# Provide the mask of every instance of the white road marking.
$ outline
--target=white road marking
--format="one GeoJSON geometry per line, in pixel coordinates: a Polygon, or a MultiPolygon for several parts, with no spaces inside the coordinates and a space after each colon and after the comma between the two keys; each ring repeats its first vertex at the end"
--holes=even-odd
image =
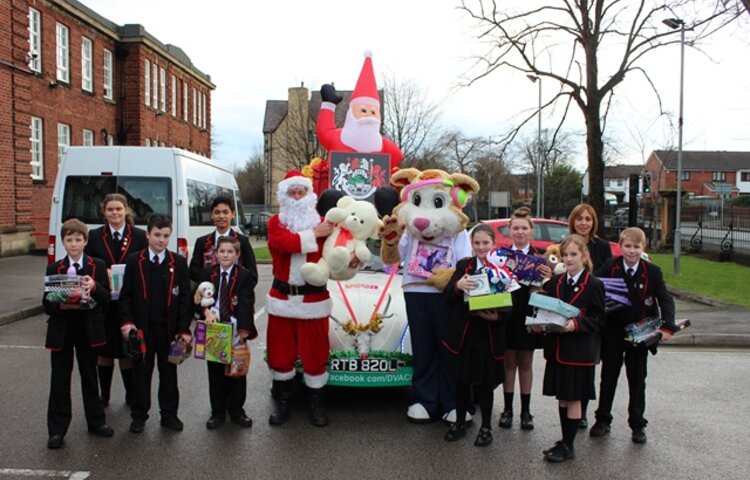
{"type": "Polygon", "coordinates": [[[45,349],[45,347],[41,346],[34,346],[14,345],[0,345],[0,348],[19,349],[45,349]]]}
{"type": "Polygon", "coordinates": [[[265,307],[262,307],[254,316],[254,320],[256,320],[265,313],[265,307]]]}
{"type": "Polygon", "coordinates": [[[83,480],[88,478],[91,474],[91,472],[83,471],[65,471],[43,470],[19,469],[0,469],[0,476],[8,475],[6,476],[53,477],[67,478],[73,480],[83,480]]]}

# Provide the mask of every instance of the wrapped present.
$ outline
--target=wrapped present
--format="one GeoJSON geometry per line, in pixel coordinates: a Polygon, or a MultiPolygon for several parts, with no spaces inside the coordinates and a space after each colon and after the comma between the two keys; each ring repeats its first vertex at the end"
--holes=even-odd
{"type": "Polygon", "coordinates": [[[169,348],[168,357],[167,361],[176,365],[179,365],[184,362],[185,359],[189,358],[192,350],[191,344],[185,342],[183,338],[179,337],[172,341],[169,348]]]}
{"type": "Polygon", "coordinates": [[[194,356],[196,359],[205,360],[206,338],[206,323],[203,321],[197,321],[195,325],[194,334],[194,341],[195,345],[194,352],[194,356]]]}
{"type": "Polygon", "coordinates": [[[249,370],[251,358],[250,351],[245,340],[233,344],[230,363],[226,365],[225,375],[231,377],[240,377],[247,376],[249,370]]]}
{"type": "Polygon", "coordinates": [[[135,361],[141,361],[146,352],[146,348],[143,331],[141,330],[132,329],[129,333],[128,339],[123,341],[123,350],[125,357],[135,361]]]}
{"type": "Polygon", "coordinates": [[[57,275],[49,275],[44,277],[44,292],[47,294],[45,298],[48,302],[55,303],[61,303],[75,305],[79,305],[89,308],[93,308],[96,303],[90,296],[88,291],[82,286],[82,277],[74,274],[59,274],[57,275]]]}
{"type": "Polygon", "coordinates": [[[538,327],[547,332],[561,331],[564,327],[568,320],[578,315],[581,311],[576,307],[556,298],[548,296],[535,292],[530,295],[529,305],[535,307],[535,311],[532,317],[527,316],[525,323],[528,329],[538,327]]]}
{"type": "MultiPolygon", "coordinates": [[[[625,327],[625,341],[636,347],[650,348],[656,345],[661,341],[662,333],[660,329],[663,323],[660,317],[648,317],[636,322],[629,324],[625,327]]],[[[689,319],[682,319],[675,321],[679,332],[691,325],[689,319]]]]}
{"type": "Polygon", "coordinates": [[[601,278],[604,285],[605,299],[605,313],[610,313],[630,305],[632,305],[628,297],[629,292],[624,278],[601,278]]]}
{"type": "Polygon", "coordinates": [[[410,261],[407,266],[407,273],[425,278],[429,278],[432,274],[434,268],[453,268],[452,257],[452,251],[449,246],[436,245],[420,242],[416,242],[411,253],[410,261]]]}
{"type": "Polygon", "coordinates": [[[231,360],[231,355],[233,342],[232,341],[233,335],[231,323],[213,322],[206,325],[205,348],[205,360],[219,363],[228,364],[231,360]]]}
{"type": "Polygon", "coordinates": [[[469,297],[468,302],[469,308],[471,311],[488,309],[493,309],[512,308],[512,297],[510,293],[496,293],[498,294],[493,294],[469,297]]]}

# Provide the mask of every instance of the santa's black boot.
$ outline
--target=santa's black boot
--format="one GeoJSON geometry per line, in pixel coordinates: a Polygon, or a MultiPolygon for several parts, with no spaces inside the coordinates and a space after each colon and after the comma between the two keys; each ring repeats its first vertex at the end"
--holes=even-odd
{"type": "Polygon", "coordinates": [[[311,423],[315,426],[322,427],[327,426],[329,422],[323,407],[323,388],[314,389],[308,387],[308,399],[310,406],[310,414],[309,418],[311,423]]]}
{"type": "Polygon", "coordinates": [[[270,425],[275,426],[283,425],[290,417],[290,403],[293,380],[288,380],[282,381],[274,379],[272,389],[272,397],[275,402],[275,408],[269,419],[270,425]]]}

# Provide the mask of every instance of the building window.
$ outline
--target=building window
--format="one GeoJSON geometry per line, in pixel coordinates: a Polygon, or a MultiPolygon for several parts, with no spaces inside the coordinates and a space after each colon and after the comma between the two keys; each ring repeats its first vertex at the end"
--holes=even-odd
{"type": "Polygon", "coordinates": [[[104,98],[109,100],[113,100],[113,56],[111,50],[104,49],[103,66],[103,84],[104,98]]]}
{"type": "Polygon", "coordinates": [[[193,125],[198,125],[198,92],[193,87],[193,125]]]}
{"type": "Polygon", "coordinates": [[[740,175],[740,181],[743,182],[750,182],[750,172],[741,172],[740,175]]]}
{"type": "Polygon", "coordinates": [[[85,146],[94,146],[94,134],[93,130],[83,129],[83,138],[82,145],[85,146]]]}
{"type": "Polygon", "coordinates": [[[56,52],[56,63],[57,67],[56,72],[56,79],[62,82],[69,83],[70,79],[69,70],[69,30],[67,26],[58,23],[56,26],[56,39],[57,43],[56,52]]]}
{"type": "Polygon", "coordinates": [[[114,141],[114,137],[112,134],[108,134],[106,138],[106,143],[108,146],[112,146],[115,145],[114,141]]]}
{"type": "Polygon", "coordinates": [[[31,178],[34,180],[43,180],[44,178],[43,140],[43,122],[41,118],[31,117],[31,122],[30,126],[31,134],[30,140],[31,146],[31,159],[30,163],[31,167],[31,178]]]}
{"type": "Polygon", "coordinates": [[[712,180],[716,182],[717,181],[722,182],[726,181],[726,172],[713,172],[712,176],[712,180]]]}
{"type": "Polygon", "coordinates": [[[29,51],[28,56],[29,60],[28,65],[30,69],[36,72],[41,72],[42,66],[41,56],[42,52],[41,43],[41,16],[39,11],[29,7],[29,51]]]}
{"type": "Polygon", "coordinates": [[[688,171],[684,171],[684,169],[681,173],[681,177],[680,180],[682,181],[686,181],[690,180],[690,172],[688,171]]]}
{"type": "Polygon", "coordinates": [[[70,146],[71,142],[70,126],[62,123],[58,123],[58,163],[59,163],[64,148],[70,146]]]}
{"type": "Polygon", "coordinates": [[[615,181],[615,185],[618,187],[622,187],[624,182],[623,179],[616,179],[615,181]]]}
{"type": "Polygon", "coordinates": [[[167,95],[166,88],[166,72],[164,68],[160,68],[160,109],[162,112],[166,112],[166,101],[167,95]]]}
{"type": "Polygon", "coordinates": [[[201,95],[203,99],[202,104],[202,114],[203,124],[202,126],[204,129],[207,128],[206,111],[206,102],[207,98],[205,93],[201,95]]]}
{"type": "Polygon", "coordinates": [[[183,119],[186,123],[188,120],[189,114],[188,110],[189,104],[189,99],[188,86],[187,82],[183,81],[183,119]]]}
{"type": "Polygon", "coordinates": [[[82,90],[89,92],[93,92],[93,70],[92,47],[92,41],[86,37],[82,37],[81,61],[82,75],[82,90]]]}
{"type": "Polygon", "coordinates": [[[150,107],[151,103],[151,65],[149,60],[145,60],[145,77],[144,81],[145,87],[145,105],[150,107]]]}
{"type": "Polygon", "coordinates": [[[171,113],[173,117],[177,117],[177,101],[178,95],[177,88],[177,81],[176,76],[172,75],[171,78],[171,86],[172,90],[171,95],[171,113]]]}
{"type": "Polygon", "coordinates": [[[158,109],[159,102],[158,81],[158,66],[154,63],[152,66],[152,106],[155,110],[158,109]]]}

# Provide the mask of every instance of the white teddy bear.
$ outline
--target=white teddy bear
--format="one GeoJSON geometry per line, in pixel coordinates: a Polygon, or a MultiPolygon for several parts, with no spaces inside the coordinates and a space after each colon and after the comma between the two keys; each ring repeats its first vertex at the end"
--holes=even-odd
{"type": "Polygon", "coordinates": [[[214,305],[215,301],[214,297],[215,293],[215,289],[214,284],[208,281],[204,281],[199,284],[196,290],[194,297],[194,303],[203,307],[209,307],[214,305]]]}
{"type": "Polygon", "coordinates": [[[327,238],[323,247],[322,257],[317,263],[307,262],[301,267],[301,273],[306,282],[312,285],[321,286],[326,284],[329,278],[336,280],[347,280],[353,278],[359,269],[350,267],[352,252],[360,264],[368,262],[372,258],[365,242],[368,238],[375,236],[382,225],[375,208],[371,203],[364,201],[357,201],[350,197],[346,196],[338,200],[336,207],[329,210],[325,216],[325,220],[335,224],[334,230],[327,238]]]}

